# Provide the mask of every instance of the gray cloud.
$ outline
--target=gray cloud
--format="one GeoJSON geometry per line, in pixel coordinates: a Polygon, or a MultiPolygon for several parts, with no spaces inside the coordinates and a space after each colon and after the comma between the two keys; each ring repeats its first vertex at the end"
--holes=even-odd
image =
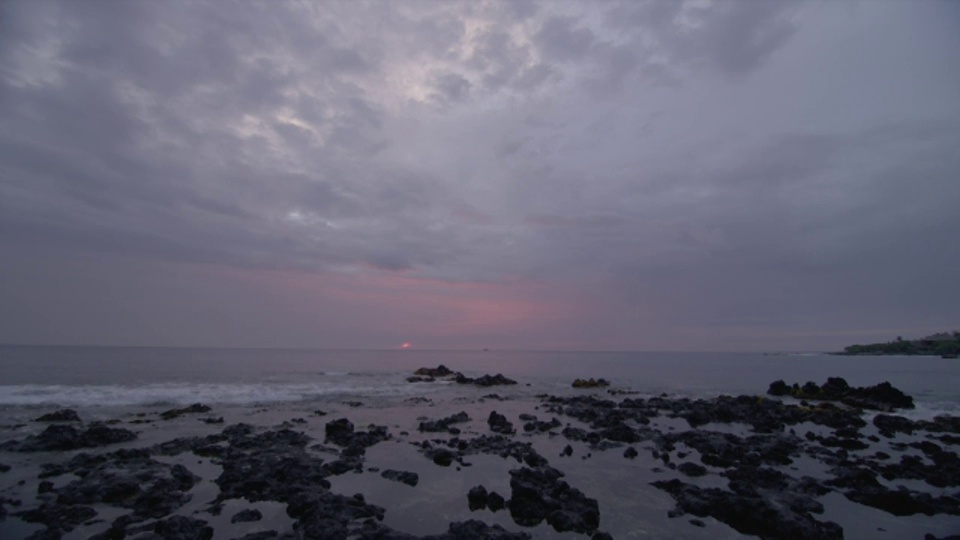
{"type": "Polygon", "coordinates": [[[498,291],[503,313],[519,310],[567,317],[475,326],[462,335],[432,335],[427,327],[405,326],[450,346],[494,335],[517,346],[536,347],[575,334],[579,347],[664,348],[687,338],[690,348],[755,348],[744,336],[763,333],[765,346],[799,347],[801,335],[814,347],[839,346],[836,334],[872,336],[892,327],[951,329],[958,300],[950,270],[960,263],[955,241],[960,111],[946,88],[960,88],[960,74],[948,53],[957,40],[939,4],[925,4],[905,26],[899,5],[863,3],[848,7],[773,2],[443,3],[244,4],[97,2],[5,2],[0,17],[0,245],[14,269],[0,288],[0,341],[108,342],[119,312],[157,302],[122,343],[253,344],[269,342],[270,328],[286,325],[285,340],[300,345],[383,345],[363,338],[432,308],[472,313],[471,303],[498,291]],[[152,332],[191,309],[211,315],[209,341],[182,324],[169,334],[152,332]],[[344,318],[320,333],[292,320],[324,304],[322,319],[344,318]],[[108,292],[112,281],[140,291],[128,301],[108,292]],[[79,301],[90,307],[88,319],[73,329],[79,301]],[[274,318],[244,312],[244,302],[255,303],[274,318]],[[855,32],[865,17],[878,31],[855,32]],[[379,324],[368,332],[345,322],[379,324]]]}

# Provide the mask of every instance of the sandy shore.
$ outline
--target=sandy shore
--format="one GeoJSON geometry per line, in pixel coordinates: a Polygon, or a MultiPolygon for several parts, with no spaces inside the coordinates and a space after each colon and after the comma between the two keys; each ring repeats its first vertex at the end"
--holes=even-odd
{"type": "Polygon", "coordinates": [[[625,388],[613,395],[605,388],[583,389],[560,397],[502,398],[496,385],[458,396],[433,392],[428,382],[421,396],[397,403],[368,405],[356,402],[328,403],[322,411],[302,403],[262,406],[212,406],[171,412],[152,408],[78,408],[79,421],[36,421],[51,410],[8,408],[0,422],[0,499],[3,538],[399,538],[422,537],[451,538],[714,538],[902,538],[943,537],[960,533],[957,418],[918,423],[896,415],[758,396],[701,400],[634,396],[625,388]]]}

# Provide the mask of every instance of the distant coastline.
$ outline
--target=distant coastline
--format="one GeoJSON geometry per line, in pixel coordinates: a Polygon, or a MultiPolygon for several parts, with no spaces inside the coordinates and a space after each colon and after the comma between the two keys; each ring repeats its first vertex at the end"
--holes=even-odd
{"type": "Polygon", "coordinates": [[[922,338],[911,340],[905,340],[899,336],[894,341],[866,344],[856,344],[845,347],[843,351],[834,354],[851,356],[864,355],[897,355],[920,356],[940,356],[944,358],[957,358],[960,353],[960,331],[935,333],[922,338]]]}

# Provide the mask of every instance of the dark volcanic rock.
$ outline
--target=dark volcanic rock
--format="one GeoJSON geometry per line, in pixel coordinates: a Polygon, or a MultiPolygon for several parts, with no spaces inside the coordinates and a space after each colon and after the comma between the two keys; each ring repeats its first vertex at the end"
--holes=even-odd
{"type": "Polygon", "coordinates": [[[699,517],[711,516],[744,534],[756,535],[766,539],[783,539],[830,540],[843,538],[843,530],[837,523],[816,521],[807,511],[795,511],[789,505],[779,504],[765,496],[757,495],[742,495],[715,488],[701,488],[675,479],[668,481],[658,481],[651,485],[670,493],[677,502],[676,514],[689,513],[699,517]]]}
{"type": "Polygon", "coordinates": [[[578,379],[573,382],[571,386],[574,388],[591,388],[606,387],[610,385],[610,382],[602,378],[598,379],[578,379]]]}
{"type": "Polygon", "coordinates": [[[341,418],[327,423],[325,429],[326,440],[340,446],[346,446],[350,441],[354,433],[355,428],[352,422],[345,418],[341,418]]]}
{"type": "MultiPolygon", "coordinates": [[[[830,470],[836,477],[824,483],[828,485],[847,489],[843,493],[849,500],[880,509],[897,516],[920,514],[930,515],[943,514],[960,515],[960,500],[954,497],[944,496],[934,497],[929,494],[913,491],[902,487],[895,490],[888,489],[877,481],[875,473],[869,469],[853,466],[841,466],[830,470]]],[[[911,456],[904,456],[909,462],[911,456]]]]}
{"type": "Polygon", "coordinates": [[[504,509],[506,506],[506,502],[504,498],[498,493],[494,491],[490,491],[487,497],[487,506],[491,511],[495,512],[504,509]]]}
{"type": "Polygon", "coordinates": [[[899,416],[883,414],[879,414],[874,417],[873,423],[878,429],[880,434],[888,438],[892,438],[898,433],[912,434],[918,426],[912,421],[906,418],[899,416]]]}
{"type": "Polygon", "coordinates": [[[531,416],[529,415],[521,415],[521,420],[527,420],[523,427],[525,432],[541,432],[539,433],[548,432],[554,429],[560,428],[563,424],[556,418],[552,418],[550,422],[539,421],[535,417],[531,419],[524,419],[523,416],[531,416]]]}
{"type": "Polygon", "coordinates": [[[290,499],[286,512],[289,516],[298,520],[296,526],[300,537],[314,539],[340,539],[353,537],[366,538],[384,537],[391,531],[380,523],[384,515],[384,508],[366,503],[361,494],[350,497],[332,493],[325,490],[313,489],[298,493],[290,499]]]}
{"type": "Polygon", "coordinates": [[[797,384],[788,387],[782,380],[774,381],[768,389],[767,394],[779,396],[789,395],[799,399],[810,399],[832,401],[837,401],[853,407],[884,411],[889,411],[899,408],[914,408],[913,399],[898,389],[886,382],[870,387],[852,387],[842,378],[835,377],[828,379],[824,385],[819,386],[812,382],[805,383],[802,387],[797,384]]]}
{"type": "Polygon", "coordinates": [[[231,523],[248,522],[254,522],[262,520],[262,514],[259,510],[255,509],[246,509],[239,512],[232,516],[230,521],[231,523]]]}
{"type": "Polygon", "coordinates": [[[34,420],[36,422],[82,422],[77,412],[71,409],[63,409],[54,412],[42,415],[34,420]]]}
{"type": "Polygon", "coordinates": [[[572,531],[587,534],[594,532],[599,526],[600,513],[597,501],[588,497],[562,480],[563,473],[545,465],[533,469],[525,467],[510,471],[511,479],[511,499],[507,502],[513,521],[522,526],[534,526],[545,520],[558,532],[572,531]]]}
{"type": "Polygon", "coordinates": [[[442,364],[434,368],[421,367],[413,373],[418,376],[434,378],[435,377],[446,377],[454,374],[454,372],[442,364]]]}
{"type": "Polygon", "coordinates": [[[478,378],[470,378],[465,376],[461,373],[457,373],[455,379],[458,384],[472,384],[477,386],[486,387],[500,385],[513,385],[518,384],[514,380],[507,378],[501,374],[497,374],[493,376],[489,375],[484,375],[478,378]]]}
{"type": "MultiPolygon", "coordinates": [[[[225,448],[222,460],[223,470],[215,482],[220,488],[217,502],[233,498],[246,498],[252,502],[267,500],[286,502],[299,493],[329,486],[326,477],[339,473],[321,459],[309,454],[305,448],[309,438],[300,433],[284,430],[253,434],[252,430],[242,429],[249,426],[229,426],[224,432],[229,434],[229,446],[225,448]]],[[[347,465],[340,473],[355,469],[361,462],[347,465]]]]}
{"type": "Polygon", "coordinates": [[[181,416],[187,414],[206,413],[210,411],[211,407],[198,403],[197,403],[184,408],[172,409],[162,412],[160,415],[163,420],[170,420],[181,416]]]}
{"type": "Polygon", "coordinates": [[[702,466],[695,463],[689,462],[685,462],[678,465],[677,470],[682,473],[688,476],[692,477],[696,477],[703,476],[707,474],[706,468],[702,466]]]}
{"type": "Polygon", "coordinates": [[[210,540],[213,536],[213,529],[208,525],[206,521],[182,516],[174,516],[158,522],[154,525],[153,530],[159,537],[165,540],[210,540]]]}
{"type": "Polygon", "coordinates": [[[513,424],[507,420],[505,416],[500,414],[492,410],[489,416],[487,422],[491,431],[502,434],[513,434],[515,431],[513,424]]]}
{"type": "Polygon", "coordinates": [[[454,415],[437,420],[429,420],[420,423],[418,429],[422,432],[447,432],[453,424],[468,422],[470,419],[466,412],[462,411],[454,415]]]}
{"type": "Polygon", "coordinates": [[[486,508],[489,495],[484,486],[479,485],[470,489],[467,495],[468,502],[468,506],[471,511],[474,511],[486,508]]]}
{"type": "Polygon", "coordinates": [[[960,515],[960,502],[957,498],[945,496],[934,497],[929,494],[917,492],[902,488],[895,490],[883,488],[867,490],[863,492],[853,491],[846,492],[845,496],[855,502],[880,509],[897,516],[904,516],[918,514],[932,515],[941,514],[960,515]]]}
{"type": "Polygon", "coordinates": [[[97,423],[83,432],[69,425],[54,424],[49,426],[40,434],[29,436],[21,441],[12,441],[4,444],[2,449],[20,452],[53,451],[61,451],[97,447],[131,441],[137,438],[136,433],[122,428],[111,428],[97,423]]]}
{"type": "Polygon", "coordinates": [[[81,506],[43,503],[40,507],[15,513],[14,515],[27,522],[45,524],[49,530],[70,532],[76,526],[95,517],[97,513],[94,509],[88,506],[81,506]]]}
{"type": "Polygon", "coordinates": [[[415,473],[411,472],[389,469],[382,472],[381,476],[387,479],[399,482],[412,486],[416,486],[419,480],[419,476],[415,473]]]}
{"type": "Polygon", "coordinates": [[[131,509],[139,519],[163,517],[185,504],[190,498],[187,493],[200,479],[181,465],[171,465],[158,462],[137,451],[119,451],[111,454],[91,457],[81,454],[68,463],[68,470],[77,473],[81,477],[56,490],[58,504],[90,504],[103,503],[131,509]]]}

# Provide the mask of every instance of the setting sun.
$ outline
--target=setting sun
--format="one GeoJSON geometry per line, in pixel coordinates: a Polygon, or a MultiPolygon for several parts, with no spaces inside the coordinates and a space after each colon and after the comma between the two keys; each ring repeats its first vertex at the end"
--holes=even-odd
{"type": "Polygon", "coordinates": [[[411,343],[407,342],[405,342],[401,345],[401,349],[407,349],[411,347],[411,343]]]}

